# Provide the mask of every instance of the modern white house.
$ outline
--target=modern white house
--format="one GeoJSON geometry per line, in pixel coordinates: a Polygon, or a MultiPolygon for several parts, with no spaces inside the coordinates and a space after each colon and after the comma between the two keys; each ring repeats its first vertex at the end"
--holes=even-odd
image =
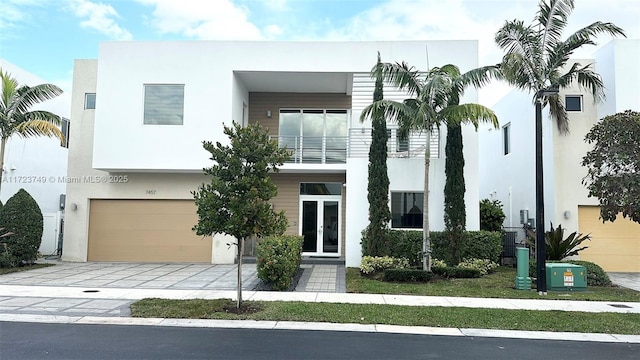
{"type": "MultiPolygon", "coordinates": [[[[68,141],[61,143],[59,138],[34,137],[26,139],[14,134],[6,144],[2,184],[0,191],[0,199],[3,204],[21,188],[25,189],[37,202],[43,214],[44,224],[42,242],[39,250],[42,255],[52,255],[58,253],[58,243],[61,236],[62,224],[64,213],[64,197],[66,185],[64,179],[67,173],[68,141]]],[[[62,132],[67,134],[69,127],[70,96],[64,94],[60,96],[37,105],[31,110],[48,110],[62,117],[62,132]]],[[[19,84],[32,86],[48,82],[5,60],[0,59],[0,67],[18,81],[19,84]]]]}
{"type": "MultiPolygon", "coordinates": [[[[568,112],[570,134],[562,135],[550,118],[547,107],[543,112],[543,138],[545,209],[545,229],[562,225],[566,236],[575,231],[591,235],[592,240],[584,243],[588,248],[580,253],[580,259],[596,262],[607,271],[620,272],[640,272],[640,225],[619,216],[615,223],[608,222],[604,224],[599,218],[598,198],[588,198],[588,192],[582,181],[586,174],[586,168],[581,166],[582,158],[593,147],[584,141],[585,135],[602,117],[630,109],[640,111],[640,97],[637,87],[640,82],[640,40],[613,40],[595,53],[593,58],[574,60],[582,64],[594,64],[596,71],[601,74],[606,88],[606,102],[595,104],[590,93],[575,86],[561,91],[560,95],[568,112]]],[[[535,111],[532,95],[513,90],[492,108],[500,118],[501,130],[494,130],[484,126],[480,128],[480,197],[502,201],[506,217],[504,225],[507,229],[519,231],[519,240],[524,241],[523,224],[531,219],[531,224],[535,223],[535,111]]]]}
{"type": "MultiPolygon", "coordinates": [[[[262,123],[279,144],[293,150],[294,156],[273,178],[280,190],[273,202],[275,210],[285,210],[290,224],[287,233],[304,235],[304,255],[344,259],[347,266],[359,266],[361,255],[361,232],[368,223],[367,174],[371,122],[359,123],[360,111],[371,103],[374,84],[368,73],[376,61],[378,50],[385,62],[405,61],[420,69],[454,62],[463,72],[478,66],[477,41],[319,42],[231,42],[181,41],[173,42],[102,42],[97,59],[76,61],[74,70],[68,176],[63,261],[119,261],[233,263],[235,251],[224,236],[198,237],[191,229],[198,222],[192,192],[207,179],[201,170],[210,165],[209,154],[202,147],[202,140],[227,142],[222,125],[262,123]]],[[[389,151],[390,201],[394,228],[422,228],[421,220],[415,221],[414,211],[422,212],[424,147],[431,146],[431,229],[443,230],[444,134],[434,134],[428,143],[425,134],[414,134],[406,141],[399,141],[391,123],[389,151]]],[[[466,184],[467,228],[473,230],[479,227],[478,202],[478,136],[473,127],[463,128],[466,184]]],[[[406,95],[385,87],[385,98],[403,99],[406,95]]],[[[477,92],[468,90],[463,102],[477,102],[477,92]]]]}

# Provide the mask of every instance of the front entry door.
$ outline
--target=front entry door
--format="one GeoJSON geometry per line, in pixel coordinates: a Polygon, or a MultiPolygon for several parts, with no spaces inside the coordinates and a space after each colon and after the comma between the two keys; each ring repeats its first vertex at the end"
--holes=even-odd
{"type": "Polygon", "coordinates": [[[341,244],[341,196],[300,196],[300,233],[304,237],[303,250],[303,255],[326,256],[340,256],[341,244]]]}

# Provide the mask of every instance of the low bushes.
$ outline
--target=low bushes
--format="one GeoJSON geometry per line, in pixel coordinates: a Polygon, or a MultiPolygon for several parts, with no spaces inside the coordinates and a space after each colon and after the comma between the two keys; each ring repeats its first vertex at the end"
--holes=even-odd
{"type": "Polygon", "coordinates": [[[384,272],[384,280],[392,282],[428,282],[432,277],[434,273],[416,269],[385,269],[384,272]]]}
{"type": "Polygon", "coordinates": [[[299,267],[301,260],[303,238],[300,236],[284,236],[265,237],[259,241],[256,248],[257,254],[257,267],[258,277],[263,281],[270,284],[273,290],[287,290],[291,285],[295,274],[299,267]]]}
{"type": "Polygon", "coordinates": [[[468,269],[475,269],[479,271],[481,275],[486,275],[494,272],[499,265],[492,261],[485,259],[465,259],[455,267],[461,268],[468,269]]]}
{"type": "MultiPolygon", "coordinates": [[[[598,265],[592,262],[587,261],[575,260],[564,260],[563,262],[584,266],[587,272],[587,286],[611,286],[612,284],[610,279],[604,270],[598,265]]],[[[530,259],[529,264],[529,276],[533,278],[537,277],[537,266],[535,259],[530,259]]],[[[558,262],[556,261],[551,261],[547,260],[546,262],[558,262]]]]}
{"type": "Polygon", "coordinates": [[[404,258],[397,258],[388,256],[380,257],[364,256],[361,261],[360,269],[361,273],[367,275],[371,275],[377,273],[382,272],[388,269],[401,269],[406,268],[410,265],[408,259],[404,258]]]}
{"type": "Polygon", "coordinates": [[[441,276],[445,278],[480,278],[481,274],[480,270],[476,269],[468,268],[463,268],[448,266],[443,267],[431,267],[434,274],[441,276]]]}
{"type": "MultiPolygon", "coordinates": [[[[486,259],[491,261],[498,262],[503,249],[502,235],[500,232],[480,231],[466,231],[464,236],[458,244],[459,248],[458,252],[459,258],[478,259],[486,259]]],[[[447,236],[445,232],[435,232],[431,232],[432,252],[432,257],[440,259],[444,261],[448,264],[454,264],[455,262],[452,256],[450,240],[447,236]]]]}

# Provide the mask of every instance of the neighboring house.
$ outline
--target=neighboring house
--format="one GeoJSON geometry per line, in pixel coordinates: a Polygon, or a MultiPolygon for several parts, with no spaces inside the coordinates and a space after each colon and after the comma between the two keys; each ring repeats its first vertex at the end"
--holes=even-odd
{"type": "MultiPolygon", "coordinates": [[[[228,142],[222,130],[234,120],[243,124],[259,123],[267,127],[274,139],[294,152],[293,159],[272,176],[280,191],[272,202],[276,210],[285,210],[289,221],[288,234],[304,234],[304,255],[343,258],[348,266],[358,266],[361,258],[361,232],[368,223],[367,183],[368,151],[371,136],[370,123],[359,123],[360,111],[371,103],[374,83],[369,74],[379,50],[384,61],[405,61],[422,69],[428,66],[456,63],[463,71],[477,67],[477,41],[321,42],[109,42],[101,44],[97,60],[76,60],[74,71],[71,142],[63,261],[123,261],[233,263],[235,251],[225,236],[199,237],[191,229],[198,220],[192,193],[201,183],[211,181],[202,174],[202,168],[210,165],[209,155],[202,147],[202,140],[228,142]]],[[[414,134],[406,141],[399,141],[392,123],[390,129],[389,157],[390,199],[395,228],[422,228],[422,222],[412,212],[422,212],[425,134],[414,134]]],[[[467,221],[467,229],[478,229],[478,139],[473,127],[464,127],[467,221]]],[[[432,150],[430,222],[433,230],[443,230],[444,136],[436,133],[429,142],[432,150]]],[[[385,87],[385,98],[401,100],[406,95],[385,87]]],[[[469,89],[463,101],[477,103],[477,93],[469,89]]]]}
{"type": "MultiPolygon", "coordinates": [[[[575,231],[591,235],[592,240],[582,244],[590,247],[580,253],[580,259],[596,262],[607,271],[640,272],[640,225],[620,217],[613,223],[603,224],[599,217],[598,199],[588,197],[588,191],[582,182],[587,170],[581,166],[582,157],[593,147],[584,141],[585,135],[602,117],[629,109],[640,110],[640,98],[637,87],[640,82],[640,40],[613,40],[598,51],[593,59],[575,60],[582,64],[595,63],[595,70],[601,74],[606,88],[606,102],[594,105],[592,95],[576,86],[560,92],[569,115],[569,134],[561,135],[549,117],[548,106],[543,112],[544,173],[545,205],[545,229],[561,225],[566,229],[565,236],[575,231]]],[[[525,222],[531,218],[531,225],[535,224],[535,112],[531,95],[514,90],[493,107],[500,120],[501,130],[492,130],[483,125],[480,131],[480,197],[500,200],[503,204],[506,217],[504,225],[507,230],[518,231],[520,241],[524,240],[521,219],[525,222]]]]}
{"type": "MultiPolygon", "coordinates": [[[[64,213],[64,197],[66,185],[64,180],[67,173],[68,142],[62,143],[58,138],[36,137],[26,139],[14,134],[8,141],[6,145],[2,184],[0,194],[0,199],[3,204],[20,189],[24,188],[37,202],[43,214],[44,225],[42,242],[39,251],[44,255],[57,254],[58,244],[64,213]]],[[[63,133],[67,133],[69,128],[70,97],[67,93],[37,105],[31,109],[48,110],[62,117],[62,127],[63,133]]],[[[32,86],[48,82],[0,58],[0,67],[18,81],[19,84],[32,86]]]]}

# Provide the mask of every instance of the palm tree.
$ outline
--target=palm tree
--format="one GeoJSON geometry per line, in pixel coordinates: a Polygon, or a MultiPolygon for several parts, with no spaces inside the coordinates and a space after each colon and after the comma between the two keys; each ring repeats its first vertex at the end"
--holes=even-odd
{"type": "MultiPolygon", "coordinates": [[[[498,46],[505,51],[501,67],[506,81],[517,88],[534,93],[534,103],[540,91],[549,88],[565,88],[577,80],[578,85],[591,93],[596,101],[604,100],[604,85],[599,75],[593,71],[592,64],[583,64],[576,62],[567,66],[574,51],[585,45],[596,45],[594,39],[598,34],[607,33],[613,36],[625,36],[624,31],[611,23],[595,22],[575,32],[563,41],[561,37],[574,7],[574,0],[542,0],[539,4],[539,9],[531,25],[527,26],[520,20],[507,21],[501,29],[496,33],[495,40],[498,46]]],[[[558,94],[541,96],[543,107],[549,103],[551,116],[555,121],[560,132],[566,134],[569,130],[567,114],[558,94]]]]}
{"type": "MultiPolygon", "coordinates": [[[[429,143],[431,132],[442,125],[467,123],[472,124],[477,128],[480,121],[491,123],[498,128],[498,120],[493,111],[479,104],[459,104],[459,100],[468,84],[477,87],[485,85],[490,79],[500,77],[500,72],[498,66],[489,66],[472,70],[462,75],[457,66],[449,64],[442,67],[436,67],[424,73],[404,63],[384,63],[381,70],[386,81],[400,89],[406,91],[410,98],[398,102],[385,99],[376,101],[363,110],[360,120],[382,114],[399,125],[400,133],[406,137],[412,131],[426,132],[424,181],[423,224],[423,270],[431,271],[431,247],[429,229],[429,185],[430,149],[429,143]]],[[[375,66],[371,74],[379,70],[375,66]]]]}
{"type": "MultiPolygon", "coordinates": [[[[4,169],[4,157],[6,142],[14,134],[27,138],[37,136],[57,137],[64,142],[64,136],[60,129],[60,117],[50,112],[42,110],[28,111],[34,105],[53,98],[61,94],[62,90],[53,84],[42,84],[31,87],[25,85],[19,86],[18,82],[8,73],[0,69],[0,75],[2,90],[0,101],[0,169],[4,169]]],[[[0,188],[2,183],[2,171],[0,171],[0,188]]]]}

